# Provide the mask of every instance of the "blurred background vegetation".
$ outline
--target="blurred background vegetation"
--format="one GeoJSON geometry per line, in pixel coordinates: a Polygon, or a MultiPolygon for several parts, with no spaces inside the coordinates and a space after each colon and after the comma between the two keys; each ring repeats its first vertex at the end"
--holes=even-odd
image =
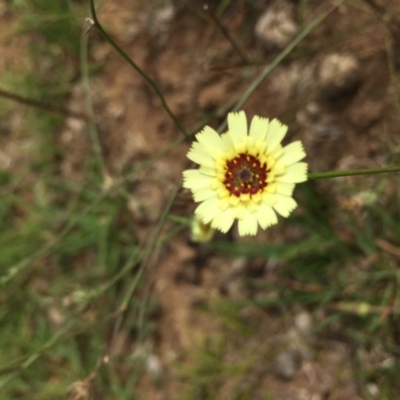
{"type": "MultiPolygon", "coordinates": [[[[300,207],[292,218],[255,240],[242,240],[233,233],[225,237],[217,235],[207,246],[188,243],[191,202],[184,193],[175,194],[181,170],[189,165],[184,156],[189,144],[184,142],[151,90],[86,20],[90,15],[88,1],[4,0],[0,4],[0,278],[0,391],[2,399],[295,399],[399,399],[400,311],[400,211],[398,175],[349,178],[300,185],[295,195],[300,207]],[[131,146],[121,135],[132,123],[138,132],[131,146]],[[160,146],[146,140],[154,119],[160,146]]],[[[291,41],[316,18],[331,10],[332,14],[277,67],[276,72],[244,108],[252,114],[279,116],[290,126],[289,136],[304,139],[312,170],[399,165],[399,63],[394,52],[400,42],[399,7],[388,1],[344,1],[342,5],[301,0],[285,2],[297,26],[292,32],[290,22],[282,28],[291,41]],[[351,71],[348,86],[329,81],[321,71],[326,55],[343,51],[356,55],[360,66],[351,71]],[[317,67],[317,90],[311,83],[317,67]]],[[[251,83],[291,42],[260,44],[266,37],[252,38],[259,14],[275,6],[269,1],[210,1],[205,12],[202,2],[189,2],[105,0],[99,3],[100,18],[121,46],[156,80],[177,116],[192,134],[206,122],[224,121],[226,111],[251,83]],[[189,65],[185,75],[177,64],[189,65]]]]}

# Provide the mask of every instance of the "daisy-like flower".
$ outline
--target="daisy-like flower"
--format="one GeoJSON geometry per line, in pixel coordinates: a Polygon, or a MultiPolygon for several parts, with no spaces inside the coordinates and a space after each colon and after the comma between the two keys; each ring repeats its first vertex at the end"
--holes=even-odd
{"type": "Polygon", "coordinates": [[[249,132],[245,112],[228,113],[228,131],[220,135],[207,125],[196,137],[197,141],[193,142],[187,157],[199,165],[199,169],[191,169],[183,172],[184,181],[183,186],[191,190],[195,201],[200,203],[194,213],[206,224],[225,233],[229,230],[237,218],[239,235],[256,235],[259,225],[263,230],[277,223],[277,213],[287,218],[297,205],[292,195],[296,183],[307,181],[307,163],[300,162],[306,155],[300,140],[283,147],[281,142],[287,131],[287,127],[275,119],[271,120],[256,116],[252,120],[249,132]]]}

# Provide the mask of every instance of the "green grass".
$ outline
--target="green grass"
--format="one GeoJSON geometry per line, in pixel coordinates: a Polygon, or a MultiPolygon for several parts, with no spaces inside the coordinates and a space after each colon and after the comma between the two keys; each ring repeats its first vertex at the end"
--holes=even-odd
{"type": "MultiPolygon", "coordinates": [[[[89,120],[88,137],[92,148],[82,169],[79,182],[69,181],[57,172],[58,163],[64,154],[56,139],[65,119],[62,115],[0,99],[1,117],[7,124],[16,117],[21,120],[18,131],[9,132],[10,137],[28,144],[22,151],[26,161],[10,172],[0,172],[0,392],[3,399],[64,399],[72,385],[89,379],[93,398],[126,400],[145,398],[136,388],[146,368],[146,358],[150,351],[147,342],[157,337],[158,300],[145,295],[146,265],[155,249],[181,230],[187,228],[188,219],[170,215],[167,205],[146,245],[138,241],[138,227],[129,209],[129,178],[135,175],[135,169],[107,190],[103,188],[104,163],[99,152],[96,125],[89,120]],[[125,338],[117,355],[111,355],[116,336],[125,338]],[[162,237],[162,226],[167,219],[174,222],[174,229],[162,237]],[[132,352],[133,344],[141,351],[132,352]]],[[[265,337],[268,327],[262,319],[252,327],[243,320],[243,310],[252,308],[262,315],[280,315],[279,323],[268,332],[269,338],[285,330],[285,321],[290,320],[297,310],[307,310],[316,320],[312,334],[317,341],[332,337],[349,347],[348,368],[367,399],[367,385],[372,382],[380,386],[380,399],[395,399],[400,388],[398,381],[400,348],[399,313],[399,256],[390,251],[400,244],[400,209],[398,199],[389,178],[383,179],[369,192],[384,200],[384,204],[372,202],[354,211],[344,211],[313,182],[298,186],[296,194],[302,209],[282,225],[282,231],[295,227],[301,229],[301,239],[292,243],[243,243],[216,242],[209,245],[220,257],[276,260],[282,266],[275,280],[246,278],[246,285],[254,295],[242,300],[221,299],[211,302],[199,312],[206,313],[219,322],[220,330],[188,354],[190,365],[177,362],[172,373],[182,384],[181,399],[199,400],[217,399],[224,395],[237,400],[258,398],[273,399],[269,389],[261,386],[258,377],[260,366],[272,362],[278,351],[265,337]],[[393,362],[389,365],[365,360],[361,354],[380,348],[393,362]]],[[[74,85],[81,80],[89,88],[91,76],[81,35],[87,4],[78,1],[14,0],[10,7],[13,17],[19,19],[15,34],[30,41],[22,57],[30,60],[16,71],[7,69],[0,78],[0,85],[23,96],[64,107],[74,85]]],[[[333,190],[349,196],[360,191],[358,187],[333,184],[333,190]]],[[[307,21],[307,1],[300,1],[301,22],[307,21]]],[[[216,12],[222,15],[232,2],[222,0],[216,12]]],[[[152,162],[152,158],[136,168],[144,168],[152,162]]],[[[308,54],[305,46],[299,53],[308,54]]],[[[261,74],[268,75],[268,67],[261,74]]],[[[319,47],[314,42],[311,50],[319,47]]]]}
{"type": "MultiPolygon", "coordinates": [[[[40,108],[33,109],[4,100],[3,118],[11,118],[15,115],[23,120],[20,131],[11,133],[21,138],[29,138],[33,146],[27,147],[26,156],[30,161],[11,174],[3,172],[1,176],[0,221],[0,281],[1,285],[0,342],[0,389],[3,399],[64,399],[71,384],[86,379],[94,369],[97,362],[106,354],[113,326],[117,327],[123,314],[122,329],[134,337],[142,339],[154,332],[152,317],[147,315],[155,307],[144,300],[129,301],[143,276],[138,271],[139,252],[134,223],[126,207],[126,199],[121,195],[103,196],[102,179],[91,154],[81,173],[84,184],[74,183],[59,177],[55,168],[63,150],[57,146],[56,136],[62,126],[63,117],[40,108]],[[145,322],[139,326],[136,316],[144,310],[145,322]]],[[[14,16],[18,16],[19,24],[16,34],[30,39],[30,45],[25,50],[30,63],[18,74],[9,70],[0,80],[6,83],[6,89],[26,97],[56,105],[63,106],[75,81],[80,75],[81,24],[87,9],[75,2],[14,1],[11,9],[14,16]]],[[[125,359],[122,363],[108,368],[106,373],[100,368],[94,392],[106,398],[132,399],[132,391],[143,367],[143,359],[125,359]],[[120,374],[131,377],[121,382],[120,374]]]]}

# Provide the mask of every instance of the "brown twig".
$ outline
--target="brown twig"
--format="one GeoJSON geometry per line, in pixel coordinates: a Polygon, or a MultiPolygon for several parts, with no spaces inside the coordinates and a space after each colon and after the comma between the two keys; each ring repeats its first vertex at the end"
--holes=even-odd
{"type": "Polygon", "coordinates": [[[398,259],[400,259],[400,248],[395,246],[387,241],[382,239],[376,239],[375,242],[378,247],[382,250],[398,259]]]}
{"type": "Polygon", "coordinates": [[[42,101],[29,98],[7,91],[3,89],[0,89],[0,96],[17,102],[26,105],[34,107],[48,112],[57,113],[69,117],[86,120],[88,119],[88,116],[84,113],[70,110],[66,108],[57,106],[51,105],[42,101]]]}
{"type": "Polygon", "coordinates": [[[216,26],[221,32],[231,45],[240,58],[243,64],[245,65],[249,64],[249,61],[246,55],[240,48],[232,37],[228,31],[221,23],[217,16],[213,15],[215,14],[211,12],[207,14],[216,26]]]}

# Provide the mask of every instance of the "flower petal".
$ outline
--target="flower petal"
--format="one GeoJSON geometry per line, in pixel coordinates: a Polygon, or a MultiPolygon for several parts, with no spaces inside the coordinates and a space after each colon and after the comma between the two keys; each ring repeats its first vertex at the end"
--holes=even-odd
{"type": "Polygon", "coordinates": [[[297,207],[297,203],[295,201],[292,197],[283,196],[279,196],[278,198],[278,202],[273,206],[276,212],[278,212],[281,216],[286,217],[288,217],[293,210],[297,207]]]}
{"type": "Polygon", "coordinates": [[[217,173],[214,167],[212,166],[213,167],[204,166],[200,166],[199,171],[202,174],[211,177],[216,177],[217,175],[217,173]]]}
{"type": "Polygon", "coordinates": [[[250,213],[248,212],[243,219],[239,220],[238,225],[239,235],[241,236],[252,235],[252,236],[256,235],[258,227],[257,216],[255,213],[250,213]]]}
{"type": "Polygon", "coordinates": [[[234,143],[233,143],[231,138],[229,134],[227,133],[221,134],[221,139],[226,149],[232,149],[234,147],[234,143]]]}
{"type": "Polygon", "coordinates": [[[281,144],[280,144],[276,146],[273,151],[268,154],[274,158],[274,159],[278,159],[283,153],[283,148],[281,144]]]}
{"type": "Polygon", "coordinates": [[[288,128],[287,126],[280,123],[277,119],[273,119],[270,123],[268,129],[266,137],[267,145],[267,153],[269,153],[273,152],[278,145],[279,145],[286,134],[288,128]]]}
{"type": "Polygon", "coordinates": [[[272,207],[269,206],[265,204],[261,204],[256,214],[258,222],[261,228],[264,229],[268,228],[270,226],[277,224],[278,220],[275,212],[272,207]]]}
{"type": "Polygon", "coordinates": [[[277,201],[276,198],[276,194],[270,193],[266,191],[265,190],[262,194],[262,202],[267,205],[270,206],[271,206],[275,205],[277,201]]]}
{"type": "Polygon", "coordinates": [[[183,172],[183,178],[187,180],[191,179],[195,179],[202,175],[199,171],[198,169],[189,169],[184,171],[183,172]]]}
{"type": "Polygon", "coordinates": [[[218,229],[222,232],[225,233],[230,229],[233,224],[235,218],[234,217],[234,210],[231,208],[227,208],[227,209],[223,211],[219,210],[219,211],[215,216],[212,221],[211,224],[212,227],[218,229]]]}
{"type": "Polygon", "coordinates": [[[294,183],[290,183],[276,182],[276,193],[286,196],[292,196],[295,185],[294,183]]]}
{"type": "Polygon", "coordinates": [[[215,197],[217,197],[215,190],[213,190],[210,188],[201,188],[203,189],[198,189],[192,190],[195,202],[199,202],[215,197]]]}
{"type": "Polygon", "coordinates": [[[229,134],[234,144],[238,142],[245,142],[247,134],[247,120],[244,111],[241,111],[236,113],[233,112],[228,114],[228,122],[229,134]]]}
{"type": "Polygon", "coordinates": [[[235,215],[235,219],[236,218],[239,220],[243,219],[245,217],[246,213],[246,209],[245,205],[241,202],[234,208],[235,215]]]}
{"type": "Polygon", "coordinates": [[[275,175],[280,176],[284,175],[285,174],[287,170],[287,166],[282,162],[279,159],[273,166],[271,170],[275,175]]]}
{"type": "Polygon", "coordinates": [[[196,135],[196,138],[198,142],[202,144],[205,148],[210,149],[217,149],[221,151],[222,151],[226,150],[226,146],[221,137],[215,130],[208,126],[205,126],[201,132],[196,135]]]}
{"type": "Polygon", "coordinates": [[[218,199],[216,198],[211,198],[207,200],[200,203],[197,207],[195,211],[195,214],[199,216],[203,223],[209,223],[221,212],[218,206],[218,199]]]}
{"type": "Polygon", "coordinates": [[[255,214],[248,213],[245,218],[242,219],[238,221],[239,236],[245,236],[249,235],[254,236],[257,232],[258,226],[257,219],[257,215],[255,214]]]}
{"type": "Polygon", "coordinates": [[[190,160],[198,164],[208,166],[210,167],[214,165],[214,161],[207,150],[201,144],[197,142],[193,142],[191,148],[188,153],[187,156],[190,160]]]}
{"type": "Polygon", "coordinates": [[[284,163],[288,166],[293,164],[299,161],[305,157],[306,155],[302,143],[299,141],[295,141],[284,147],[282,156],[278,160],[284,163]]]}
{"type": "Polygon", "coordinates": [[[307,164],[303,162],[299,162],[287,167],[285,174],[276,177],[276,181],[278,182],[291,183],[298,183],[305,182],[307,179],[307,164]]]}
{"type": "Polygon", "coordinates": [[[269,124],[269,120],[258,116],[254,116],[251,122],[250,131],[249,135],[253,137],[255,142],[260,141],[265,141],[266,136],[268,129],[269,124]]]}
{"type": "Polygon", "coordinates": [[[187,170],[183,172],[183,187],[186,188],[196,190],[194,189],[209,188],[213,179],[200,173],[199,170],[187,170]]]}

